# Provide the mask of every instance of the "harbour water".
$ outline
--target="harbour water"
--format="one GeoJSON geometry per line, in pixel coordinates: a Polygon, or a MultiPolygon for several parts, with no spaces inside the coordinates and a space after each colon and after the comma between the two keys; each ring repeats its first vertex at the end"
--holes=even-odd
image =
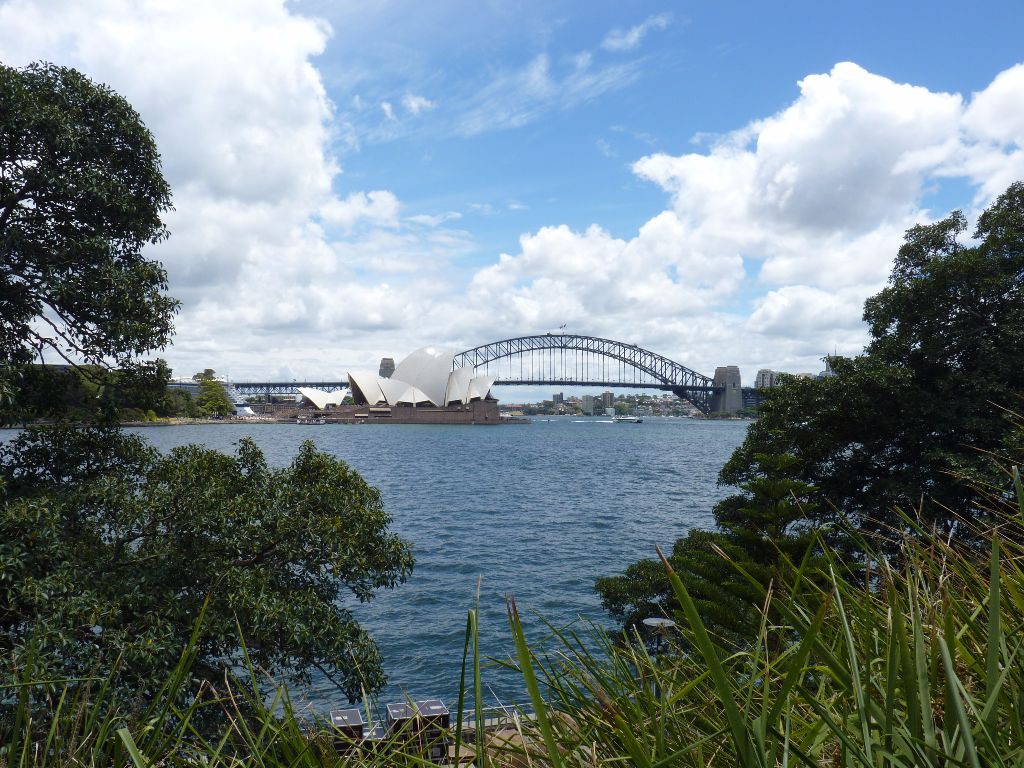
{"type": "MultiPolygon", "coordinates": [[[[381,647],[390,681],[381,701],[438,697],[454,704],[457,692],[467,610],[474,606],[480,580],[481,654],[498,659],[508,658],[512,650],[505,609],[505,596],[514,593],[532,641],[544,638],[546,621],[563,626],[581,617],[613,629],[592,587],[596,577],[618,573],[637,558],[655,556],[655,545],[667,549],[691,527],[710,526],[712,505],[729,491],[716,486],[716,474],[746,433],[748,422],[648,418],[641,424],[613,424],[609,419],[561,417],[498,427],[465,426],[363,425],[355,426],[231,425],[148,428],[136,430],[161,450],[192,442],[229,452],[242,436],[251,436],[274,466],[288,464],[304,439],[347,462],[381,490],[395,530],[413,543],[416,562],[412,579],[391,592],[380,592],[370,605],[349,604],[381,647]]],[[[497,667],[484,670],[488,704],[524,699],[517,677],[497,667]]],[[[292,692],[320,712],[344,703],[344,696],[324,679],[316,679],[309,690],[292,692]]]]}

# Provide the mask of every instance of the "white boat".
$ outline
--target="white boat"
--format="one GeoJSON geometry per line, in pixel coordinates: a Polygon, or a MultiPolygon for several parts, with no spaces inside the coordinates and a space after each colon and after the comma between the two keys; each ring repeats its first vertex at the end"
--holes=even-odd
{"type": "Polygon", "coordinates": [[[642,419],[640,416],[622,415],[618,415],[613,417],[613,422],[618,423],[642,423],[642,419]]]}

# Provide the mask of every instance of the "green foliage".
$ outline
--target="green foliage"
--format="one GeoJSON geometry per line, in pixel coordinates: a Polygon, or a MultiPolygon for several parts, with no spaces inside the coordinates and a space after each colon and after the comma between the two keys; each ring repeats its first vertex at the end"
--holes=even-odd
{"type": "MultiPolygon", "coordinates": [[[[87,377],[89,364],[117,368],[137,385],[147,375],[162,390],[159,364],[137,364],[138,356],[168,344],[178,303],[166,295],[166,275],[161,265],[142,256],[143,247],[167,237],[160,216],[170,208],[170,191],[162,176],[155,142],[137,114],[124,99],[74,70],[47,64],[33,64],[22,70],[0,65],[0,246],[0,423],[66,414],[66,403],[58,395],[70,382],[26,367],[49,351],[87,365],[80,373],[87,377]]],[[[117,408],[109,402],[93,401],[92,410],[117,408]]]]}
{"type": "Polygon", "coordinates": [[[304,444],[289,467],[271,470],[252,441],[242,440],[234,457],[190,445],[161,456],[140,439],[110,429],[30,429],[0,451],[0,470],[7,489],[0,511],[0,647],[6,685],[16,670],[28,670],[35,680],[88,676],[93,669],[119,667],[119,684],[149,697],[155,684],[173,668],[206,601],[206,617],[196,641],[196,658],[191,673],[196,680],[217,681],[240,660],[239,625],[250,642],[250,658],[264,670],[306,681],[313,668],[324,670],[351,698],[380,687],[385,680],[376,646],[342,602],[345,595],[367,602],[377,589],[394,587],[410,574],[413,562],[408,545],[390,532],[379,494],[345,464],[304,444]]]}
{"type": "MultiPolygon", "coordinates": [[[[1024,183],[1015,183],[980,217],[973,246],[959,243],[966,222],[959,212],[935,224],[911,228],[898,254],[888,286],[864,305],[872,340],[862,356],[829,360],[836,375],[819,380],[791,378],[769,391],[745,439],[720,472],[720,482],[740,490],[714,509],[719,531],[711,534],[694,533],[677,543],[670,559],[696,601],[707,600],[709,626],[726,636],[734,629],[737,610],[749,616],[754,604],[741,594],[724,599],[734,586],[722,577],[708,551],[718,546],[739,562],[750,563],[764,586],[772,574],[772,552],[757,542],[763,538],[782,554],[802,547],[808,528],[821,527],[838,549],[851,544],[847,530],[884,534],[894,541],[908,526],[897,510],[912,511],[919,523],[957,537],[972,537],[976,528],[968,523],[982,513],[977,489],[995,481],[989,456],[1006,450],[1015,430],[1000,406],[1012,407],[1024,393],[1024,183]],[[799,505],[789,509],[761,505],[787,482],[799,505]],[[788,525],[768,532],[762,508],[788,525]],[[781,456],[793,457],[787,466],[777,464],[781,456]]],[[[605,606],[627,623],[656,610],[672,610],[676,597],[649,561],[596,584],[605,606]]]]}
{"type": "Polygon", "coordinates": [[[199,381],[199,393],[196,402],[201,412],[205,415],[223,417],[229,416],[234,410],[234,406],[221,383],[211,378],[205,378],[199,381]]]}
{"type": "Polygon", "coordinates": [[[159,216],[170,208],[170,192],[160,172],[160,160],[153,138],[131,106],[122,98],[71,69],[45,64],[34,64],[21,70],[0,65],[0,218],[0,364],[24,363],[46,348],[68,352],[88,362],[128,364],[136,355],[165,346],[169,339],[177,303],[165,296],[166,274],[159,264],[141,257],[142,248],[167,236],[159,216]]]}
{"type": "Polygon", "coordinates": [[[17,384],[7,404],[0,403],[0,423],[29,423],[36,419],[55,418],[78,421],[94,420],[98,411],[115,419],[130,420],[132,414],[143,414],[150,410],[157,416],[191,415],[188,393],[172,392],[167,387],[171,372],[165,361],[160,359],[132,365],[120,371],[97,365],[56,366],[28,365],[18,367],[17,384]]]}

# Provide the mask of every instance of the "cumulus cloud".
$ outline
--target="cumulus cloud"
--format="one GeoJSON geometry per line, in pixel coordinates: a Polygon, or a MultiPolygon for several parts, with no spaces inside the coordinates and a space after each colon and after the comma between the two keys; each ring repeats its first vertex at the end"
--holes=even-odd
{"type": "Polygon", "coordinates": [[[601,46],[605,50],[617,52],[631,50],[637,47],[648,33],[653,30],[667,28],[671,20],[670,14],[660,14],[649,17],[640,24],[627,29],[615,29],[610,31],[602,41],[601,46]]]}

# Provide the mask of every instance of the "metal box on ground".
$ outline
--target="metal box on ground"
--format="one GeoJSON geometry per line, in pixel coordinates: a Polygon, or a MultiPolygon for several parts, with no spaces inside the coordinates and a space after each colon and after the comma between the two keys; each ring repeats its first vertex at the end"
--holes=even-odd
{"type": "Polygon", "coordinates": [[[375,753],[381,751],[388,742],[388,732],[384,725],[374,724],[366,730],[366,735],[363,744],[364,748],[371,753],[375,753]]]}
{"type": "Polygon", "coordinates": [[[331,710],[330,714],[331,725],[340,734],[335,739],[335,746],[340,751],[350,751],[356,749],[358,744],[364,737],[365,722],[359,709],[355,708],[331,710]]]}
{"type": "Polygon", "coordinates": [[[390,735],[396,735],[400,733],[405,734],[406,738],[410,738],[414,735],[416,728],[416,710],[411,704],[405,703],[392,703],[386,705],[387,717],[387,729],[390,735]]]}
{"type": "Polygon", "coordinates": [[[431,699],[417,702],[416,706],[419,718],[418,723],[420,742],[426,750],[428,759],[434,762],[439,762],[447,758],[448,748],[447,734],[450,727],[450,712],[440,699],[431,699]]]}

